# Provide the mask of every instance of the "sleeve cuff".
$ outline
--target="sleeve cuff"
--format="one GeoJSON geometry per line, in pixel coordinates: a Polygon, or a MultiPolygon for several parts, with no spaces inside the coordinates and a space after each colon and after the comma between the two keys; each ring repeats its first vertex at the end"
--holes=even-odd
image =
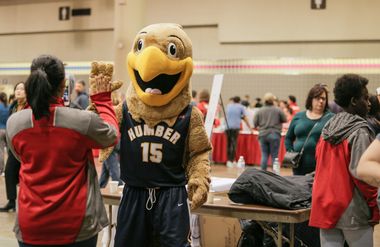
{"type": "Polygon", "coordinates": [[[91,95],[90,97],[92,101],[107,101],[111,100],[111,92],[101,92],[103,93],[94,94],[96,95],[91,95]]]}

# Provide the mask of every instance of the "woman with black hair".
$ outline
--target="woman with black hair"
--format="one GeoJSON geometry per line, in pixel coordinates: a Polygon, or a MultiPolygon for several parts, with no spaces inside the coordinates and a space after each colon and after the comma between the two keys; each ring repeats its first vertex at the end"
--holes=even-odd
{"type": "MultiPolygon", "coordinates": [[[[5,168],[5,179],[6,191],[8,202],[6,205],[0,208],[0,212],[6,212],[15,211],[16,209],[17,187],[16,187],[19,182],[20,163],[14,156],[12,152],[8,149],[8,157],[5,168]]],[[[20,111],[24,109],[26,104],[26,100],[25,87],[24,82],[20,82],[15,85],[14,90],[15,100],[11,104],[9,108],[9,116],[16,112],[20,111]]]]}
{"type": "Polygon", "coordinates": [[[372,130],[376,135],[380,133],[380,103],[378,100],[377,96],[373,95],[372,95],[369,97],[370,107],[367,118],[366,119],[369,125],[372,130]]]}
{"type": "Polygon", "coordinates": [[[8,118],[9,114],[8,111],[8,104],[7,97],[6,93],[2,92],[0,92],[0,175],[3,173],[4,169],[4,152],[6,144],[5,133],[6,122],[8,118]]]}
{"type": "Polygon", "coordinates": [[[92,101],[95,105],[99,115],[91,112],[64,107],[63,96],[65,85],[65,72],[63,63],[58,58],[48,55],[42,55],[32,61],[31,72],[25,84],[27,101],[30,108],[13,114],[9,119],[7,125],[7,134],[8,144],[13,153],[21,162],[18,204],[18,213],[15,228],[15,232],[20,246],[92,246],[96,246],[98,232],[109,224],[97,181],[97,177],[92,155],[92,148],[104,148],[115,144],[117,140],[118,128],[111,100],[111,85],[110,78],[104,75],[105,66],[101,68],[93,68],[91,77],[96,79],[96,87],[90,92],[92,101]]]}
{"type": "Polygon", "coordinates": [[[309,225],[320,229],[321,246],[344,246],[345,240],[350,247],[373,246],[373,226],[379,222],[379,209],[377,205],[377,189],[359,180],[357,170],[359,159],[373,139],[372,133],[365,119],[369,109],[368,92],[367,87],[368,79],[355,74],[347,74],[337,79],[334,90],[335,102],[344,110],[331,118],[324,128],[316,150],[316,170],[312,193],[312,204],[309,225]]]}

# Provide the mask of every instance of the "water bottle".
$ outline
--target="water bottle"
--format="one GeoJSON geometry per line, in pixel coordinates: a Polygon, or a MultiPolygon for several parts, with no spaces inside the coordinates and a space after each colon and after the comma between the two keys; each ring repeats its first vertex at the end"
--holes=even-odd
{"type": "Polygon", "coordinates": [[[278,175],[280,175],[280,166],[279,159],[277,158],[275,158],[273,165],[273,172],[278,175]]]}
{"type": "Polygon", "coordinates": [[[237,175],[239,176],[244,172],[245,168],[245,161],[243,156],[240,156],[238,161],[237,164],[237,175]]]}

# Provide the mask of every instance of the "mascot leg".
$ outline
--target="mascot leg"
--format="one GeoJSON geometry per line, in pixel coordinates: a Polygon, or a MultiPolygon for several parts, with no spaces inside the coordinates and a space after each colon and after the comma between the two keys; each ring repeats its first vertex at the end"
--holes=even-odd
{"type": "Polygon", "coordinates": [[[160,247],[191,247],[190,218],[190,214],[186,189],[183,185],[182,187],[175,187],[161,188],[158,192],[157,202],[153,210],[153,218],[154,232],[160,233],[159,234],[160,247]]]}
{"type": "Polygon", "coordinates": [[[130,187],[125,185],[123,192],[123,196],[120,204],[117,219],[117,223],[115,239],[115,247],[140,247],[151,246],[150,241],[153,237],[153,230],[151,226],[149,217],[146,213],[146,208],[145,210],[147,197],[146,198],[147,190],[143,188],[134,187],[130,187]]]}
{"type": "Polygon", "coordinates": [[[187,202],[187,193],[185,187],[174,187],[150,189],[124,186],[123,197],[119,208],[115,241],[115,247],[150,247],[154,246],[169,247],[191,247],[190,218],[189,206],[187,202]]]}

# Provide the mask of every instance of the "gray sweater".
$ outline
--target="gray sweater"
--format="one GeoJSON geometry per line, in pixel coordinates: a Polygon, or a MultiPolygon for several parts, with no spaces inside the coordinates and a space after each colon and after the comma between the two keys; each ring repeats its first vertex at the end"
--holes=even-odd
{"type": "Polygon", "coordinates": [[[271,105],[266,105],[260,109],[257,113],[254,119],[254,123],[255,127],[259,129],[259,136],[265,136],[273,132],[281,134],[282,124],[283,123],[287,121],[287,119],[285,115],[281,109],[275,106],[271,105]]]}

